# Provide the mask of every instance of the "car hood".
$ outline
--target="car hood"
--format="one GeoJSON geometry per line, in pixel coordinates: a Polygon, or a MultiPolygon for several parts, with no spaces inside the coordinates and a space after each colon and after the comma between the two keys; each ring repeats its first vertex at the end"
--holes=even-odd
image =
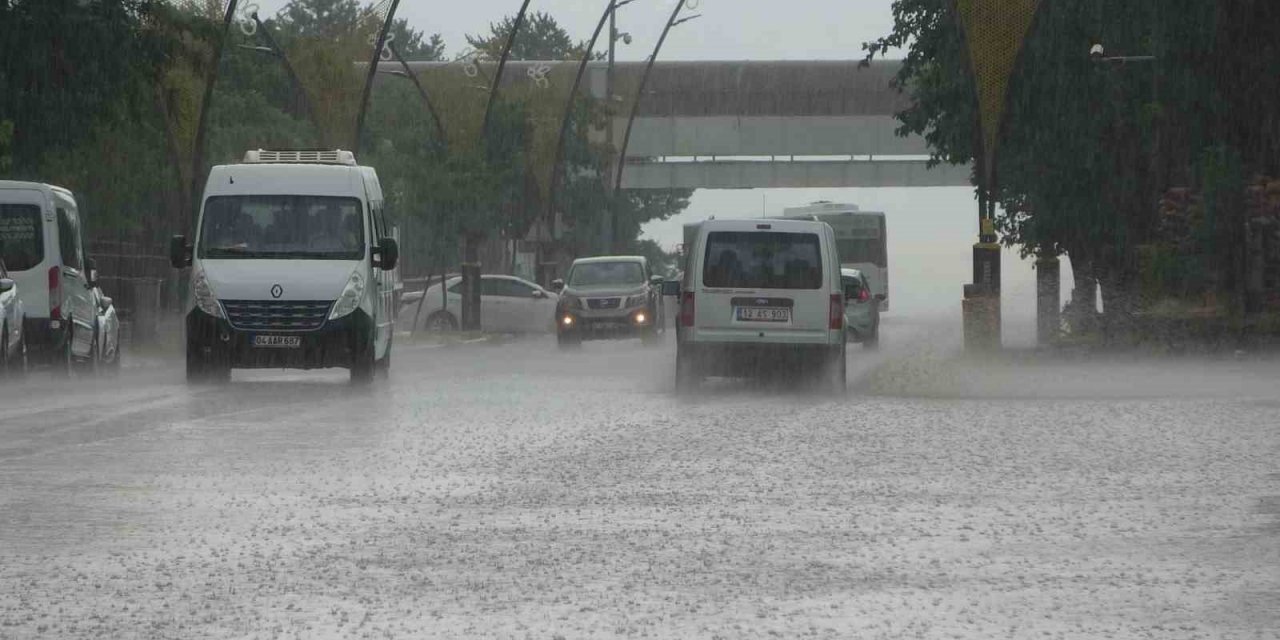
{"type": "Polygon", "coordinates": [[[240,300],[255,300],[330,301],[337,299],[345,287],[353,271],[361,265],[361,261],[331,260],[259,260],[249,259],[207,260],[200,262],[215,296],[221,299],[240,300]]]}
{"type": "Polygon", "coordinates": [[[647,289],[645,285],[607,285],[603,286],[566,287],[562,293],[564,295],[583,297],[593,297],[614,296],[619,297],[635,295],[645,293],[647,289]]]}

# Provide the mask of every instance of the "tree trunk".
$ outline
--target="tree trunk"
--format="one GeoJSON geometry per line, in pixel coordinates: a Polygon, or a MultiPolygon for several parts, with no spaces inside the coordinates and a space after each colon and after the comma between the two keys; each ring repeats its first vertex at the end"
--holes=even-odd
{"type": "Polygon", "coordinates": [[[1088,251],[1079,248],[1067,251],[1073,276],[1073,286],[1070,299],[1066,306],[1064,315],[1072,332],[1077,334],[1091,331],[1096,324],[1098,285],[1093,257],[1088,251]]]}

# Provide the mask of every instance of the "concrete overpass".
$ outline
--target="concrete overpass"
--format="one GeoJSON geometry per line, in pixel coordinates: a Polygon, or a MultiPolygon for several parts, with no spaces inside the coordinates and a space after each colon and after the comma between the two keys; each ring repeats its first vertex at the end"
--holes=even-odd
{"type": "MultiPolygon", "coordinates": [[[[971,168],[945,166],[927,169],[928,146],[920,136],[897,137],[894,114],[909,106],[908,99],[890,86],[901,62],[879,60],[864,68],[858,61],[679,61],[655,63],[627,150],[622,185],[629,189],[707,188],[921,187],[970,185],[971,168]]],[[[614,143],[620,143],[645,62],[616,62],[614,97],[618,115],[612,122],[614,143]]],[[[560,83],[571,79],[573,62],[510,62],[503,83],[527,82],[539,75],[560,83]]],[[[607,66],[603,61],[590,63],[583,89],[598,99],[605,99],[607,66]]],[[[410,63],[428,86],[430,74],[447,72],[459,63],[410,63]]],[[[609,133],[603,130],[592,133],[597,142],[605,142],[609,133]]]]}

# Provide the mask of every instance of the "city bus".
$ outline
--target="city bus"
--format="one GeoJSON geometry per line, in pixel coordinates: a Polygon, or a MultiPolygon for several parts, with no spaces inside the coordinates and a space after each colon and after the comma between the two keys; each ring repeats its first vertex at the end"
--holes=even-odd
{"type": "Polygon", "coordinates": [[[886,218],[883,212],[861,211],[857,205],[820,201],[807,206],[784,209],[782,218],[806,218],[815,219],[828,223],[835,232],[841,267],[857,269],[866,275],[871,286],[873,295],[884,295],[880,307],[882,311],[889,311],[889,284],[886,218]]]}

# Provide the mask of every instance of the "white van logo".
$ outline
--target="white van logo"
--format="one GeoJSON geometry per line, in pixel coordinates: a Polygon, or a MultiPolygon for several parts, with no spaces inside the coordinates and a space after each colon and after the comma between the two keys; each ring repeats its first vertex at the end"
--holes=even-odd
{"type": "Polygon", "coordinates": [[[282,285],[276,284],[271,287],[270,293],[273,298],[278,299],[283,295],[283,290],[282,285]]]}

